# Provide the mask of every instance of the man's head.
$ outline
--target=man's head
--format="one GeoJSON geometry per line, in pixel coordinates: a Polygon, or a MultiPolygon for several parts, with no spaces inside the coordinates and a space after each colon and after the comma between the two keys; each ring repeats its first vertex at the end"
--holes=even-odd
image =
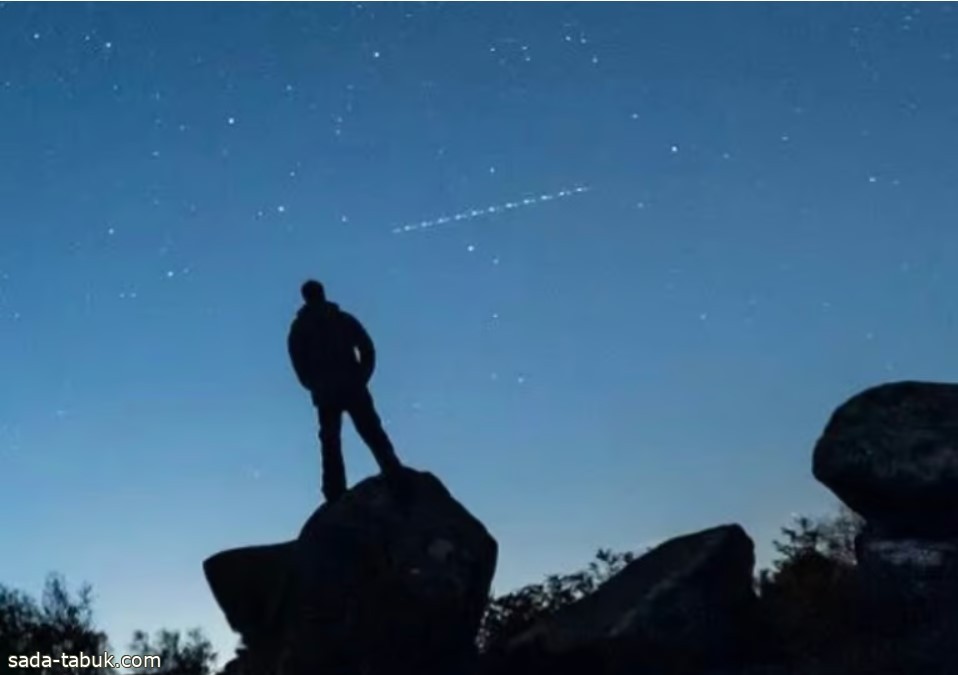
{"type": "Polygon", "coordinates": [[[324,286],[318,281],[311,279],[303,283],[301,287],[301,295],[306,304],[320,304],[325,302],[326,298],[324,286]]]}

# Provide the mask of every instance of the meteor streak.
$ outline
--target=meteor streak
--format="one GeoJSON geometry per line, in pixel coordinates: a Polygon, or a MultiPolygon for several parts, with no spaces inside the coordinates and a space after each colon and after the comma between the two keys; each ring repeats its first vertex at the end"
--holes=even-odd
{"type": "Polygon", "coordinates": [[[591,188],[584,186],[579,186],[574,188],[561,190],[557,192],[541,194],[537,196],[529,197],[520,200],[501,203],[482,208],[471,209],[451,215],[444,215],[431,220],[426,220],[397,227],[392,230],[392,234],[400,234],[429,229],[447,224],[456,223],[484,216],[488,216],[563,198],[569,197],[581,193],[586,192],[591,188]]]}

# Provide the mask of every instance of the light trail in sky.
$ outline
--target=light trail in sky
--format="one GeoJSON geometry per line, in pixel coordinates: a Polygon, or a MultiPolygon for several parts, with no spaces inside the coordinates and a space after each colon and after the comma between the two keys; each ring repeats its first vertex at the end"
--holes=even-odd
{"type": "Polygon", "coordinates": [[[403,234],[415,231],[425,230],[444,225],[458,223],[480,217],[493,215],[560,199],[586,192],[591,188],[585,186],[577,186],[577,187],[539,195],[522,199],[464,211],[451,215],[446,215],[430,220],[426,220],[397,227],[392,230],[392,234],[403,234]]]}

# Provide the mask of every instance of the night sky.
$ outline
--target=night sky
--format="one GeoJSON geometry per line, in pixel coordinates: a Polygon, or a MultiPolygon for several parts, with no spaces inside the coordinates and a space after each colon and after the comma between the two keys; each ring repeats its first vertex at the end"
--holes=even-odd
{"type": "MultiPolygon", "coordinates": [[[[372,392],[403,460],[436,473],[501,542],[497,592],[585,565],[597,548],[635,549],[670,536],[734,520],[746,526],[766,561],[772,538],[793,513],[826,513],[835,502],[810,476],[811,448],[834,406],[866,386],[897,379],[957,380],[958,302],[958,9],[952,4],[168,4],[6,4],[0,11],[0,582],[35,594],[50,571],[94,586],[97,617],[120,653],[134,629],[204,627],[223,653],[233,641],[202,576],[201,560],[220,549],[292,538],[320,499],[315,415],[288,362],[285,339],[302,280],[313,275],[372,333],[380,356],[372,392]]],[[[351,482],[374,472],[372,459],[348,425],[344,440],[351,482]]]]}

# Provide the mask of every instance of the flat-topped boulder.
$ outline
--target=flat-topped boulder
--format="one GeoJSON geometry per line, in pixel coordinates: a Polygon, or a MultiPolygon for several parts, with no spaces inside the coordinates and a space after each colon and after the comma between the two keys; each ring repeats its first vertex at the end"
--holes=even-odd
{"type": "Polygon", "coordinates": [[[855,395],[835,410],[814,449],[813,475],[851,508],[892,535],[900,534],[938,537],[958,535],[958,384],[906,381],[879,385],[855,395]]]}
{"type": "Polygon", "coordinates": [[[383,674],[411,673],[443,675],[473,654],[475,638],[487,603],[498,556],[497,543],[478,519],[467,511],[434,475],[405,469],[399,501],[395,489],[379,476],[362,481],[334,504],[320,506],[306,522],[296,540],[282,544],[235,549],[212,556],[203,564],[210,586],[231,627],[239,632],[248,650],[233,668],[252,673],[282,672],[286,675],[322,672],[383,674]]]}

